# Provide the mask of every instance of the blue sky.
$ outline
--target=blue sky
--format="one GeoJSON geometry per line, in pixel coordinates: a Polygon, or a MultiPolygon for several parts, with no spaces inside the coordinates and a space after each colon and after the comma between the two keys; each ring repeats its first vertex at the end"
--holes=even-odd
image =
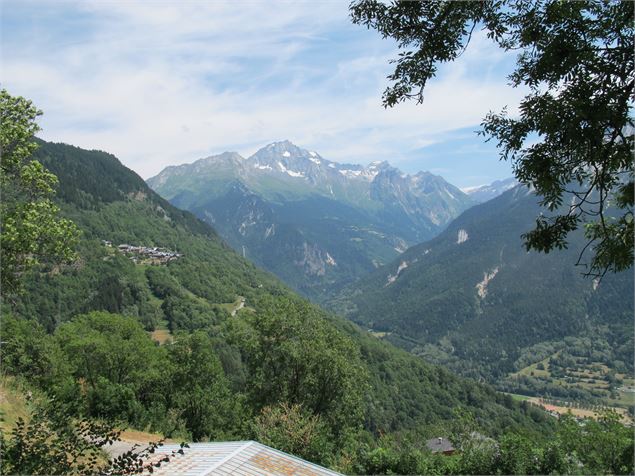
{"type": "Polygon", "coordinates": [[[511,166],[498,160],[496,149],[474,133],[486,112],[509,106],[513,112],[523,93],[508,86],[506,78],[516,58],[499,50],[481,34],[476,35],[466,53],[459,60],[443,66],[428,87],[424,104],[406,103],[387,110],[381,106],[381,94],[388,84],[389,60],[397,55],[394,43],[365,28],[351,24],[347,11],[348,0],[336,1],[122,1],[1,1],[2,43],[0,81],[9,92],[31,98],[45,113],[40,121],[42,138],[112,152],[125,164],[147,179],[168,165],[182,163],[227,150],[237,151],[246,156],[271,141],[287,139],[334,161],[365,164],[375,160],[387,160],[407,172],[428,170],[461,187],[472,186],[511,176],[511,166]]]}

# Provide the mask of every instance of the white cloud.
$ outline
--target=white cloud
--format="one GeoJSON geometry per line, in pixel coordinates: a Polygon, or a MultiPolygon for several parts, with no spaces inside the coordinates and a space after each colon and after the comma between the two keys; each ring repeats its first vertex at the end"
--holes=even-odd
{"type": "MultiPolygon", "coordinates": [[[[229,149],[247,153],[270,141],[287,138],[332,160],[362,162],[386,158],[398,164],[404,152],[429,145],[449,131],[478,124],[486,112],[519,102],[520,92],[509,89],[497,66],[507,60],[479,35],[460,61],[441,68],[439,79],[430,82],[423,105],[407,103],[386,111],[381,105],[381,94],[386,85],[387,61],[396,53],[390,42],[382,42],[377,34],[349,24],[345,2],[180,2],[101,2],[62,4],[58,7],[86,17],[86,28],[66,34],[45,33],[54,26],[42,18],[30,44],[11,44],[11,37],[3,38],[3,84],[13,93],[27,96],[46,112],[42,122],[44,138],[113,152],[127,165],[146,177],[156,174],[166,165],[192,161],[201,156],[229,149]],[[494,74],[476,74],[488,60],[494,74]]],[[[12,27],[29,31],[31,22],[4,16],[2,21],[15,21],[12,27]]]]}

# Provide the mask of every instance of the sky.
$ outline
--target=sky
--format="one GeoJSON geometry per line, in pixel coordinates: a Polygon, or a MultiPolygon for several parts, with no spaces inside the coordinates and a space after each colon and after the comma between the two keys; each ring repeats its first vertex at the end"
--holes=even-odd
{"type": "Polygon", "coordinates": [[[109,151],[146,179],[168,166],[188,162],[225,151],[236,151],[246,157],[268,143],[285,139],[334,161],[363,164],[384,159],[406,172],[430,171],[461,187],[480,185],[513,175],[509,164],[500,161],[495,146],[474,133],[489,110],[498,111],[507,105],[513,113],[524,92],[509,86],[507,76],[512,70],[516,57],[501,51],[481,33],[476,34],[465,53],[455,62],[444,64],[426,89],[424,103],[407,102],[386,110],[381,103],[382,92],[389,85],[390,61],[398,53],[394,40],[384,39],[376,32],[350,23],[348,0],[326,1],[131,1],[56,1],[0,0],[1,52],[0,84],[11,94],[30,98],[45,113],[39,121],[42,139],[109,151]]]}

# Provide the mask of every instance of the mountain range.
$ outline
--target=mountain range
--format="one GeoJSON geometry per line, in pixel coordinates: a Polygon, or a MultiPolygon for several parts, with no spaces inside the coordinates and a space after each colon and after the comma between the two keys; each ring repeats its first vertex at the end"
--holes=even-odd
{"type": "Polygon", "coordinates": [[[335,290],[395,258],[410,246],[435,236],[453,219],[476,202],[463,192],[440,177],[427,172],[405,174],[387,162],[374,162],[366,166],[338,163],[327,160],[318,153],[299,148],[287,140],[267,145],[248,158],[229,152],[199,160],[191,164],[168,167],[147,182],[157,192],[176,206],[190,211],[214,227],[224,239],[240,253],[274,274],[303,294],[319,301],[335,290]]]}
{"type": "Polygon", "coordinates": [[[518,183],[517,178],[509,178],[501,180],[497,180],[489,184],[473,187],[462,188],[462,191],[475,201],[481,203],[488,201],[515,187],[518,183]]]}
{"type": "Polygon", "coordinates": [[[634,283],[630,273],[606,276],[601,282],[581,276],[584,270],[573,266],[586,242],[582,232],[573,234],[569,248],[546,255],[525,250],[520,236],[533,228],[536,216],[542,211],[537,197],[513,178],[460,191],[439,177],[423,172],[410,176],[382,161],[363,166],[337,164],[285,141],[268,145],[247,159],[230,153],[167,169],[148,182],[168,199],[207,220],[234,247],[302,293],[369,329],[372,333],[426,359],[472,378],[487,380],[505,390],[538,395],[548,394],[585,400],[612,398],[620,400],[610,372],[625,375],[632,370],[633,352],[627,329],[634,310],[632,300],[626,298],[634,283]],[[555,374],[563,374],[560,381],[548,372],[536,378],[534,366],[547,358],[555,374]],[[592,366],[608,369],[600,372],[592,366]]]}
{"type": "MultiPolygon", "coordinates": [[[[544,414],[528,406],[522,406],[488,386],[459,378],[443,368],[431,365],[367,333],[348,321],[325,311],[299,297],[269,273],[260,270],[226,245],[209,225],[170,204],[151,190],[139,176],[122,165],[115,156],[99,151],[90,151],[67,145],[42,142],[34,157],[58,177],[59,183],[56,200],[65,216],[73,220],[83,232],[74,265],[39,269],[24,276],[26,292],[14,303],[13,310],[18,316],[38,321],[50,334],[79,315],[95,311],[117,313],[139,322],[153,335],[157,332],[180,339],[198,331],[210,336],[232,389],[240,395],[258,375],[250,375],[244,357],[247,350],[243,341],[229,338],[233,328],[243,330],[253,337],[258,329],[248,327],[249,322],[266,321],[272,302],[283,315],[275,314],[285,327],[279,331],[283,341],[279,348],[263,337],[272,352],[287,350],[286,333],[299,326],[295,331],[307,333],[316,326],[334,339],[350,341],[359,370],[366,375],[363,404],[364,427],[372,434],[437,428],[452,417],[452,408],[460,406],[471,410],[489,433],[494,434],[502,428],[521,428],[525,431],[543,432],[547,429],[544,414]],[[127,252],[132,245],[145,249],[170,249],[179,253],[176,259],[160,262],[127,252]],[[302,323],[294,321],[293,309],[303,309],[302,323]]],[[[296,367],[288,368],[292,361],[276,362],[276,372],[299,371],[296,367]]],[[[142,415],[141,403],[135,403],[135,415],[142,415]]],[[[133,393],[124,393],[126,402],[134,400],[133,393]]],[[[166,413],[161,409],[159,421],[166,413]]]]}
{"type": "MultiPolygon", "coordinates": [[[[499,384],[527,366],[549,359],[555,360],[574,348],[578,348],[566,366],[571,372],[584,375],[584,367],[602,366],[604,379],[608,368],[627,373],[632,371],[633,353],[632,319],[633,315],[633,272],[607,274],[602,280],[583,277],[584,268],[574,266],[586,241],[581,231],[572,235],[568,248],[545,254],[526,250],[520,236],[532,228],[541,209],[538,197],[526,187],[518,185],[494,199],[466,210],[435,238],[412,247],[392,262],[343,290],[330,304],[332,308],[387,339],[429,360],[444,364],[465,375],[499,384]]],[[[563,381],[544,393],[562,394],[570,383],[563,381]]]]}
{"type": "MultiPolygon", "coordinates": [[[[58,197],[66,214],[83,228],[81,267],[63,274],[43,273],[29,281],[29,300],[19,303],[24,315],[39,315],[48,329],[78,313],[102,309],[136,316],[150,330],[162,327],[174,332],[197,329],[209,322],[220,322],[244,307],[253,309],[268,296],[293,296],[282,284],[244,259],[247,253],[234,244],[237,253],[224,243],[208,222],[235,223],[238,236],[253,238],[252,247],[263,252],[263,259],[276,257],[280,269],[296,269],[291,242],[280,239],[298,234],[308,243],[308,229],[327,247],[322,260],[336,269],[349,242],[360,244],[335,227],[349,219],[359,219],[359,229],[369,230],[373,215],[342,185],[339,201],[299,187],[297,182],[315,173],[313,181],[328,189],[328,180],[319,181],[320,173],[299,167],[311,158],[322,162],[318,155],[298,149],[302,160],[281,162],[286,171],[271,173],[266,164],[276,164],[278,157],[292,158],[290,142],[270,145],[247,160],[230,153],[171,169],[161,176],[165,186],[179,181],[202,187],[216,179],[217,200],[205,201],[208,224],[168,203],[109,154],[43,142],[37,157],[60,178],[58,197]],[[129,259],[106,251],[101,241],[170,250],[179,256],[160,271],[141,273],[129,259]],[[234,213],[250,218],[249,223],[232,221],[234,213]],[[332,213],[341,214],[329,221],[332,213]]],[[[633,276],[629,272],[606,276],[600,281],[584,278],[574,264],[585,241],[581,233],[573,236],[569,248],[546,255],[525,251],[520,235],[530,229],[541,210],[537,196],[520,185],[495,198],[466,210],[431,239],[414,245],[366,272],[360,268],[341,291],[318,294],[331,309],[366,328],[371,337],[334,317],[336,325],[379,352],[382,340],[463,375],[495,384],[501,389],[527,394],[571,396],[578,399],[603,398],[618,387],[611,383],[585,390],[570,384],[571,375],[555,381],[548,371],[543,380],[534,377],[536,365],[587,376],[584,385],[632,372],[633,350],[631,333],[633,276]]],[[[324,160],[326,169],[355,170],[360,174],[335,172],[361,190],[365,180],[367,191],[396,175],[406,183],[416,180],[382,162],[368,167],[335,165],[324,160]]],[[[436,184],[436,195],[446,195],[443,179],[419,173],[436,184]]],[[[172,202],[198,196],[184,190],[172,202]]],[[[400,189],[402,198],[417,194],[392,185],[392,193],[400,189]]],[[[402,365],[425,365],[414,356],[402,365]]],[[[367,232],[385,246],[385,237],[367,232]]],[[[376,219],[373,226],[391,228],[376,219]]],[[[383,424],[398,428],[382,416],[383,424]]],[[[489,189],[507,188],[504,182],[489,189]]],[[[287,273],[287,284],[297,286],[287,273]]],[[[376,213],[386,212],[383,204],[376,213]]]]}

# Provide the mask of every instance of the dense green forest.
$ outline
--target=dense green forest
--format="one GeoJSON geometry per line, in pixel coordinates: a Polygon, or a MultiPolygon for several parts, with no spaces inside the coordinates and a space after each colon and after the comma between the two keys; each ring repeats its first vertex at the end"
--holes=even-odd
{"type": "Polygon", "coordinates": [[[24,276],[25,292],[3,302],[3,372],[16,376],[69,408],[74,414],[115,421],[186,440],[259,438],[281,449],[293,448],[293,435],[301,435],[307,424],[318,429],[300,456],[350,472],[362,449],[381,446],[381,436],[408,437],[422,442],[427,437],[449,434],[454,409],[462,408],[474,415],[480,432],[493,438],[512,431],[538,441],[554,432],[553,421],[539,409],[495,392],[491,387],[459,378],[372,336],[352,324],[322,310],[295,295],[274,278],[251,265],[227,247],[207,225],[168,204],[149,189],[143,180],[106,153],[41,142],[36,157],[59,177],[58,201],[63,211],[82,231],[78,258],[72,265],[40,267],[24,276]],[[177,250],[182,256],[161,266],[120,252],[116,246],[123,243],[177,250]],[[151,331],[167,329],[172,335],[161,346],[152,339],[151,331]],[[274,422],[285,421],[294,431],[280,431],[274,422]],[[242,310],[234,305],[241,297],[246,301],[242,310]]]}
{"type": "Polygon", "coordinates": [[[525,251],[520,235],[531,228],[534,218],[539,212],[538,197],[520,186],[486,203],[476,206],[465,212],[436,238],[411,248],[391,264],[379,269],[365,279],[346,289],[331,303],[331,307],[381,335],[385,339],[430,361],[442,364],[463,375],[486,380],[509,392],[557,397],[585,401],[602,399],[609,403],[616,403],[618,388],[633,377],[632,297],[633,272],[609,273],[600,281],[582,276],[584,269],[573,266],[585,241],[581,232],[572,236],[569,248],[545,254],[525,251]],[[536,364],[550,365],[554,374],[529,367],[536,364]],[[603,379],[608,385],[595,385],[589,379],[603,379]]]}

